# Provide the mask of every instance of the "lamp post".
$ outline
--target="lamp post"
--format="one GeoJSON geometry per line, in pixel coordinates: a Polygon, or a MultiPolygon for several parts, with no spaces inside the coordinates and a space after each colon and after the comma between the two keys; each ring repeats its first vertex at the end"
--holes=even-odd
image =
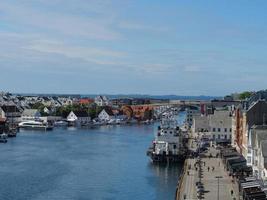
{"type": "Polygon", "coordinates": [[[218,189],[217,196],[217,200],[219,200],[219,179],[224,178],[221,176],[217,176],[214,178],[217,178],[218,184],[218,189]]]}

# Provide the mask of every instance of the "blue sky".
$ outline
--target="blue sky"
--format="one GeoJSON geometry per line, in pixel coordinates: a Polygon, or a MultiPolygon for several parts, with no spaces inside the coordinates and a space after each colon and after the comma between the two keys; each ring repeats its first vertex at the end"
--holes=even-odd
{"type": "Polygon", "coordinates": [[[210,1],[172,0],[165,1],[159,0],[58,0],[10,0],[0,2],[0,90],[13,92],[38,93],[80,93],[84,94],[101,93],[116,94],[120,93],[196,95],[223,95],[237,91],[267,89],[267,1],[261,0],[210,1]]]}

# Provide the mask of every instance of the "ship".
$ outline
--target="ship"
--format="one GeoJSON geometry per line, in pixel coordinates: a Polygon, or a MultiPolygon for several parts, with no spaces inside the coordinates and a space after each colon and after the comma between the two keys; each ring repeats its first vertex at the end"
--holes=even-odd
{"type": "Polygon", "coordinates": [[[187,133],[185,130],[183,130],[178,126],[177,121],[174,117],[175,116],[164,116],[161,120],[160,127],[159,125],[156,133],[155,138],[152,143],[152,146],[148,149],[147,154],[151,159],[154,162],[164,163],[164,162],[168,163],[173,162],[183,162],[186,158],[187,153],[188,155],[187,145],[186,145],[188,140],[187,133]]]}
{"type": "Polygon", "coordinates": [[[43,130],[45,131],[52,130],[53,128],[53,126],[47,123],[45,123],[41,121],[25,121],[20,123],[19,123],[18,127],[21,129],[39,130],[43,130]]]}

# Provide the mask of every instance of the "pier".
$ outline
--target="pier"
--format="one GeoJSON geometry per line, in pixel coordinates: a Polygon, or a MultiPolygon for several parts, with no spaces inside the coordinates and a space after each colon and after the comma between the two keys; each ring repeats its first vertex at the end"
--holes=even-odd
{"type": "MultiPolygon", "coordinates": [[[[238,185],[232,179],[227,172],[220,157],[215,156],[220,152],[214,147],[210,147],[205,153],[201,154],[197,157],[188,158],[184,165],[184,169],[179,181],[176,194],[176,200],[185,200],[183,199],[192,200],[205,199],[212,200],[216,199],[223,200],[228,200],[239,199],[238,185]]],[[[197,144],[191,138],[191,147],[196,148],[197,144]]]]}

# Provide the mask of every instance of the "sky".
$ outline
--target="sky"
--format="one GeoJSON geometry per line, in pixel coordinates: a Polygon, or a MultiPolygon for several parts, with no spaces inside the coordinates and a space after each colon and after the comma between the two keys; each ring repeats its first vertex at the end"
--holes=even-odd
{"type": "Polygon", "coordinates": [[[219,96],[241,91],[267,89],[267,0],[237,0],[233,1],[225,0],[216,1],[176,0],[60,0],[0,0],[0,90],[18,93],[63,93],[86,94],[141,94],[162,95],[166,94],[185,95],[215,95],[219,96]]]}

